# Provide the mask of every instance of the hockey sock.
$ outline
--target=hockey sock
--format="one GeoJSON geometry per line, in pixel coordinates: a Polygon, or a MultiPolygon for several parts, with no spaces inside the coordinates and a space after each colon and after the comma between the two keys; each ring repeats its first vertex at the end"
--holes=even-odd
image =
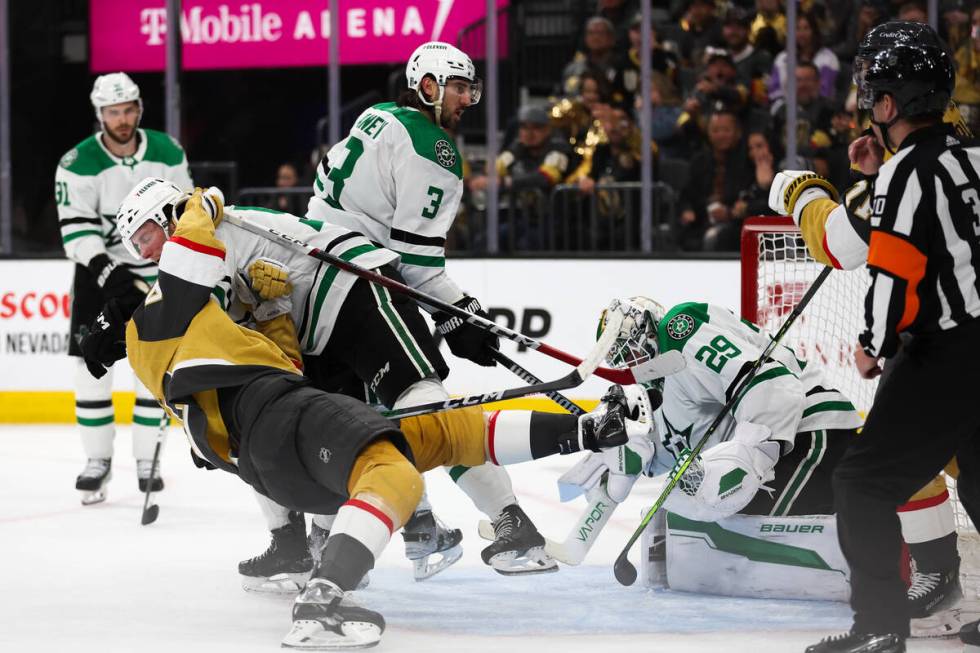
{"type": "Polygon", "coordinates": [[[947,572],[958,568],[960,560],[957,547],[957,535],[955,531],[947,535],[931,541],[909,544],[909,552],[915,563],[917,571],[921,573],[930,573],[947,572]]]}
{"type": "Polygon", "coordinates": [[[321,529],[328,532],[331,531],[333,524],[336,519],[336,513],[331,515],[313,515],[312,520],[315,525],[321,529]]]}
{"type": "Polygon", "coordinates": [[[487,451],[489,460],[498,466],[517,463],[561,453],[569,453],[580,450],[578,438],[578,417],[574,415],[526,411],[497,411],[490,414],[487,432],[487,451]]]}
{"type": "Polygon", "coordinates": [[[111,397],[112,379],[112,368],[100,379],[96,379],[87,369],[83,361],[78,359],[75,377],[75,393],[76,419],[85,454],[89,458],[113,458],[114,425],[114,411],[111,397]]]}
{"type": "Polygon", "coordinates": [[[265,519],[268,530],[272,531],[282,527],[289,523],[289,509],[281,506],[272,500],[256,491],[253,493],[265,519]]]}
{"type": "Polygon", "coordinates": [[[345,591],[353,591],[365,574],[373,568],[375,561],[390,540],[393,530],[393,522],[382,510],[364,500],[353,498],[344,503],[338,512],[319,563],[314,570],[313,576],[327,579],[345,591]]]}
{"type": "Polygon", "coordinates": [[[473,502],[477,509],[489,517],[492,521],[497,519],[505,507],[517,503],[509,476],[505,469],[491,464],[486,464],[476,467],[457,466],[448,470],[454,481],[473,502]]]}
{"type": "Polygon", "coordinates": [[[162,421],[166,418],[163,410],[155,399],[137,396],[134,407],[132,431],[132,445],[134,458],[138,460],[151,460],[154,454],[155,446],[162,421]]]}

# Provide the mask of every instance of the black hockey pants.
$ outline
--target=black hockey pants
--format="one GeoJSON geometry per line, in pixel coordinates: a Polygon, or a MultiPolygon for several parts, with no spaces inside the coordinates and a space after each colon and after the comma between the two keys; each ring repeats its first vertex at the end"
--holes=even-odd
{"type": "Polygon", "coordinates": [[[882,382],[862,433],[855,440],[835,470],[833,484],[840,545],[851,569],[851,605],[855,613],[854,628],[855,632],[896,633],[907,636],[910,628],[904,584],[899,573],[902,537],[896,508],[940,471],[955,454],[960,464],[960,489],[968,509],[979,504],[974,495],[980,485],[980,351],[980,319],[952,330],[915,337],[897,356],[890,374],[882,382]]]}

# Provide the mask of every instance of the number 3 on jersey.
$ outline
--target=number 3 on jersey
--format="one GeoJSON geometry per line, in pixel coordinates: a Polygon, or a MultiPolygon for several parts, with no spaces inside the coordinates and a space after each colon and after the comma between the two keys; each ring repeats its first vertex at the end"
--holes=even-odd
{"type": "Polygon", "coordinates": [[[336,168],[332,167],[326,177],[332,184],[332,193],[324,198],[331,207],[340,210],[344,209],[339,199],[346,182],[352,173],[356,163],[365,150],[362,141],[354,136],[350,136],[344,145],[348,152],[342,165],[336,168]]]}
{"type": "Polygon", "coordinates": [[[742,351],[721,334],[711,340],[710,345],[705,345],[698,350],[695,356],[696,359],[702,362],[714,371],[720,373],[724,366],[730,358],[734,358],[742,353],[742,351]]]}
{"type": "Polygon", "coordinates": [[[442,189],[434,186],[429,186],[427,190],[427,196],[432,198],[431,202],[428,206],[423,208],[421,212],[421,216],[428,219],[432,219],[436,217],[444,197],[444,193],[442,189]]]}

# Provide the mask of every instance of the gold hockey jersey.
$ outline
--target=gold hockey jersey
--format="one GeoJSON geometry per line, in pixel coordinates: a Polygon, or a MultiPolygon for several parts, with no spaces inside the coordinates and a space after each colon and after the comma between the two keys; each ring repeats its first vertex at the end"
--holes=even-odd
{"type": "Polygon", "coordinates": [[[227,471],[236,471],[237,445],[222,418],[219,408],[218,389],[242,386],[260,375],[275,373],[300,374],[288,357],[271,341],[260,333],[235,324],[212,297],[212,290],[225,275],[223,243],[215,237],[214,225],[202,206],[199,191],[188,203],[174,234],[163,247],[158,280],[127,326],[126,340],[128,357],[135,374],[170,412],[181,419],[194,452],[212,464],[227,471]]]}

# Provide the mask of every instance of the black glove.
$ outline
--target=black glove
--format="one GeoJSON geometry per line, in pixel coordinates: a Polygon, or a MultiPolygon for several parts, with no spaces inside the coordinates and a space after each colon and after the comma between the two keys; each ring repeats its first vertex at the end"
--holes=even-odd
{"type": "Polygon", "coordinates": [[[100,378],[106,374],[108,368],[116,361],[126,357],[125,336],[125,329],[129,316],[123,313],[117,300],[111,298],[106,304],[103,310],[89,328],[84,326],[79,331],[78,339],[83,358],[90,373],[96,378],[100,378]]]}
{"type": "MultiPolygon", "coordinates": [[[[495,366],[496,362],[491,356],[489,349],[499,349],[499,338],[488,330],[472,325],[462,319],[443,312],[438,312],[433,315],[437,331],[444,336],[451,351],[455,356],[469,360],[479,365],[488,367],[495,366]]],[[[490,318],[475,298],[469,296],[465,296],[453,304],[458,307],[484,318],[490,318]]]]}
{"type": "Polygon", "coordinates": [[[102,289],[106,299],[115,299],[127,319],[143,301],[149,288],[145,281],[140,277],[132,272],[127,266],[111,260],[104,252],[92,258],[88,265],[89,269],[95,277],[97,283],[102,289]]]}

